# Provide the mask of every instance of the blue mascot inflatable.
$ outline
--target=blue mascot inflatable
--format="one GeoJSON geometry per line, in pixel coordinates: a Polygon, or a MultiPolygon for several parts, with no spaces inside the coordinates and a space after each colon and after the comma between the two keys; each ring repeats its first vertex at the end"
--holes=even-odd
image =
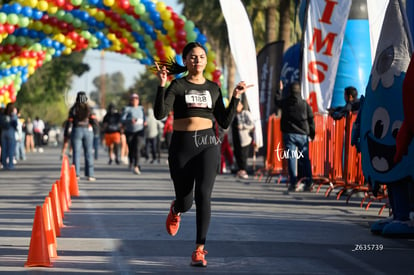
{"type": "Polygon", "coordinates": [[[377,221],[371,225],[371,232],[381,234],[385,236],[397,236],[414,234],[414,224],[410,217],[413,207],[414,145],[411,141],[414,131],[414,124],[412,120],[414,112],[412,106],[411,110],[407,106],[409,97],[411,106],[414,98],[406,94],[414,93],[414,65],[409,66],[412,49],[412,44],[409,33],[409,29],[401,26],[406,26],[399,5],[399,1],[390,1],[384,18],[384,22],[378,43],[375,59],[359,115],[360,126],[359,135],[359,144],[361,152],[363,174],[371,186],[375,195],[381,185],[386,185],[392,214],[389,218],[377,221]]]}

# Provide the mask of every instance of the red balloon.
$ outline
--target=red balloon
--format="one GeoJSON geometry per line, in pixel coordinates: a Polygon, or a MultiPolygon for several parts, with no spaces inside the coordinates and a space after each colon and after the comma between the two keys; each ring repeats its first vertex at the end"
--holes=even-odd
{"type": "Polygon", "coordinates": [[[181,29],[180,29],[176,31],[176,36],[178,41],[183,40],[187,39],[186,38],[186,31],[181,29]]]}
{"type": "Polygon", "coordinates": [[[3,24],[0,24],[0,34],[1,34],[5,32],[6,32],[5,28],[3,24]]]}
{"type": "Polygon", "coordinates": [[[180,30],[183,29],[183,28],[185,24],[185,22],[180,18],[176,18],[178,19],[174,20],[174,22],[176,30],[180,30]]]}
{"type": "Polygon", "coordinates": [[[65,0],[55,0],[55,2],[56,6],[61,7],[63,7],[65,4],[65,0]]]}
{"type": "Polygon", "coordinates": [[[154,44],[154,45],[157,50],[158,51],[163,49],[163,43],[161,41],[157,40],[156,40],[154,44]]]}
{"type": "Polygon", "coordinates": [[[4,27],[5,29],[8,34],[12,34],[15,30],[15,26],[13,25],[11,25],[7,23],[3,25],[5,26],[4,27]]]}
{"type": "Polygon", "coordinates": [[[130,7],[130,3],[129,0],[122,0],[118,2],[118,6],[122,9],[126,10],[127,9],[130,7]]]}
{"type": "Polygon", "coordinates": [[[221,75],[221,71],[217,69],[213,72],[213,74],[212,75],[214,79],[219,79],[221,75]]]}
{"type": "Polygon", "coordinates": [[[59,21],[58,23],[58,27],[63,30],[67,29],[68,25],[69,24],[63,21],[59,21]]]}
{"type": "Polygon", "coordinates": [[[48,22],[49,24],[53,26],[57,26],[59,22],[59,20],[55,17],[51,17],[48,22]]]}
{"type": "Polygon", "coordinates": [[[14,48],[13,45],[9,44],[5,46],[4,51],[5,53],[9,54],[14,52],[14,48]]]}

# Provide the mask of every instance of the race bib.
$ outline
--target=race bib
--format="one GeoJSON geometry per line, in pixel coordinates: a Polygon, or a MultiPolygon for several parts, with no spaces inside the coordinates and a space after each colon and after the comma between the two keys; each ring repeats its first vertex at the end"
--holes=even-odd
{"type": "Polygon", "coordinates": [[[191,90],[186,92],[185,98],[185,102],[186,102],[188,108],[207,108],[211,109],[212,107],[212,101],[210,93],[206,90],[202,91],[195,90],[191,90]]]}

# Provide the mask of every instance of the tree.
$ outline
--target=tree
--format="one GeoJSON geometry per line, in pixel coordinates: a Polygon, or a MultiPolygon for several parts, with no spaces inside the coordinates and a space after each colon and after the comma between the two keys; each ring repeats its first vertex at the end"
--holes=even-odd
{"type": "Polygon", "coordinates": [[[106,108],[108,104],[112,102],[117,106],[122,102],[122,95],[126,93],[127,91],[125,87],[125,80],[124,75],[120,72],[116,72],[112,74],[105,74],[94,78],[93,83],[97,90],[91,91],[90,96],[91,100],[95,101],[97,105],[98,105],[102,108],[106,108]]]}
{"type": "Polygon", "coordinates": [[[140,98],[140,103],[145,107],[152,106],[155,100],[156,92],[158,88],[159,84],[159,80],[157,76],[152,72],[148,70],[142,73],[135,79],[135,83],[128,91],[125,103],[128,103],[129,98],[129,94],[135,93],[139,94],[140,98]]]}

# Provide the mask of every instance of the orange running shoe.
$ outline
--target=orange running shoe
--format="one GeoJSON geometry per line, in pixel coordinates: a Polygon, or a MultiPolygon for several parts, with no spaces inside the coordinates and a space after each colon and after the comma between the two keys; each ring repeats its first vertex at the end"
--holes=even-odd
{"type": "Polygon", "coordinates": [[[194,266],[205,267],[207,266],[207,262],[205,259],[205,255],[209,254],[208,253],[206,250],[200,249],[196,249],[198,250],[194,250],[192,254],[192,260],[191,265],[194,266]]]}
{"type": "Polygon", "coordinates": [[[168,234],[172,235],[170,236],[175,236],[177,233],[179,229],[180,223],[180,218],[181,220],[180,214],[177,214],[173,213],[174,200],[171,204],[170,210],[166,220],[166,227],[168,234]]]}

